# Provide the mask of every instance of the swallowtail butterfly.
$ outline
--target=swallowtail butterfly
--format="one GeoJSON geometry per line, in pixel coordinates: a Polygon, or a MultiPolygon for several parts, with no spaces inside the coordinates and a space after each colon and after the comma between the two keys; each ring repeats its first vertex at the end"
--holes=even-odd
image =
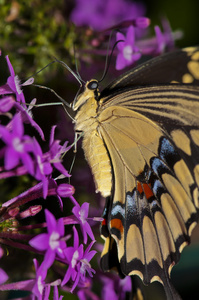
{"type": "Polygon", "coordinates": [[[99,94],[98,81],[93,79],[86,83],[84,91],[73,103],[73,109],[77,111],[75,119],[75,128],[77,132],[83,132],[83,148],[94,177],[96,188],[107,200],[104,211],[101,232],[105,242],[101,260],[102,269],[106,271],[114,268],[124,275],[138,275],[146,285],[156,280],[161,282],[164,286],[168,299],[180,299],[170,281],[170,273],[173,266],[179,261],[182,250],[190,241],[191,232],[198,222],[199,194],[199,48],[186,48],[153,59],[127,72],[115,80],[99,94]]]}

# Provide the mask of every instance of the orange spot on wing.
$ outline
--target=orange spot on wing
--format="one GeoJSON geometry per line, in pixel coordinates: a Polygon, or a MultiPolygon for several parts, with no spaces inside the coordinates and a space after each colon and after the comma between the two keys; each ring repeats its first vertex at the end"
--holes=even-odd
{"type": "Polygon", "coordinates": [[[119,219],[112,219],[111,222],[111,228],[115,228],[118,229],[122,234],[124,227],[123,229],[122,221],[119,219]]]}

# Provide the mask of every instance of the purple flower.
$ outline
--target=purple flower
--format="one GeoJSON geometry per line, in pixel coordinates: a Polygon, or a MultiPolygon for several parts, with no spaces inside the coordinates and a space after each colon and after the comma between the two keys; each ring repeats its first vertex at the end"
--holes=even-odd
{"type": "Polygon", "coordinates": [[[164,52],[166,45],[165,37],[163,33],[162,33],[160,28],[159,26],[155,26],[154,28],[156,36],[157,42],[157,47],[156,52],[157,50],[157,55],[159,55],[164,52]]]}
{"type": "Polygon", "coordinates": [[[136,61],[140,59],[141,55],[139,48],[136,46],[135,45],[135,30],[133,26],[130,26],[127,31],[126,38],[123,34],[118,32],[117,35],[117,41],[121,41],[122,42],[118,42],[117,47],[119,51],[116,61],[116,69],[119,70],[120,70],[132,64],[136,61]]]}
{"type": "Polygon", "coordinates": [[[0,100],[0,113],[4,113],[9,111],[14,105],[15,103],[15,98],[14,100],[13,96],[7,96],[1,99],[0,100]]]}
{"type": "Polygon", "coordinates": [[[45,139],[44,136],[44,134],[42,130],[38,124],[33,120],[32,111],[32,109],[36,103],[36,98],[34,98],[29,105],[28,108],[27,108],[23,106],[19,103],[17,103],[16,101],[15,106],[19,112],[24,123],[28,124],[32,124],[30,125],[35,128],[40,135],[43,140],[45,139]]]}
{"type": "Polygon", "coordinates": [[[57,188],[57,194],[61,197],[66,198],[64,197],[69,197],[73,195],[75,191],[75,189],[72,185],[64,183],[65,184],[60,184],[57,188]]]}
{"type": "Polygon", "coordinates": [[[60,205],[61,210],[63,210],[63,203],[61,197],[66,198],[64,197],[69,197],[73,202],[74,204],[74,197],[72,197],[73,193],[74,195],[75,189],[72,185],[68,184],[61,184],[57,187],[56,191],[56,195],[58,198],[60,205]]]}
{"type": "Polygon", "coordinates": [[[162,22],[163,33],[161,30],[159,26],[155,26],[154,28],[156,36],[156,40],[157,46],[156,51],[156,55],[158,55],[162,54],[165,50],[166,48],[171,50],[172,49],[174,48],[174,39],[177,39],[181,37],[180,34],[180,32],[177,32],[177,34],[172,33],[172,31],[168,20],[167,19],[163,19],[162,22]]]}
{"type": "Polygon", "coordinates": [[[2,139],[6,145],[5,146],[4,162],[6,171],[16,167],[20,162],[21,161],[31,175],[33,174],[33,162],[31,157],[28,152],[31,152],[33,148],[33,141],[29,136],[25,135],[24,134],[24,129],[23,124],[19,115],[15,115],[12,120],[10,124],[11,126],[11,130],[7,127],[0,125],[0,134],[2,139]]]}
{"type": "Polygon", "coordinates": [[[42,251],[46,251],[43,263],[44,268],[47,269],[52,265],[55,259],[56,255],[57,255],[61,258],[65,258],[64,253],[65,252],[63,252],[66,247],[66,242],[60,239],[64,236],[64,227],[63,218],[58,219],[57,222],[53,215],[47,210],[45,210],[45,214],[47,225],[47,227],[48,233],[46,233],[40,234],[29,241],[29,244],[36,249],[42,251]]]}
{"type": "Polygon", "coordinates": [[[82,243],[79,247],[79,239],[77,231],[75,227],[73,227],[74,237],[74,243],[73,247],[69,247],[64,250],[64,254],[65,254],[67,261],[69,265],[68,269],[65,275],[61,285],[65,285],[69,280],[71,278],[74,283],[71,289],[71,293],[73,291],[77,285],[80,279],[84,281],[85,281],[86,270],[87,271],[90,277],[94,277],[92,273],[95,273],[95,270],[91,268],[89,261],[90,263],[90,261],[96,253],[96,251],[92,250],[91,252],[90,250],[95,241],[91,242],[87,248],[84,253],[83,250],[83,245],[82,243]]]}
{"type": "Polygon", "coordinates": [[[65,142],[63,146],[60,145],[60,141],[58,140],[54,140],[54,135],[56,126],[53,126],[51,131],[49,147],[49,159],[50,161],[56,169],[60,171],[60,173],[61,173],[67,177],[70,177],[67,170],[65,169],[61,163],[61,158],[62,154],[66,153],[70,148],[71,147],[66,147],[68,142],[65,142]]]}
{"type": "Polygon", "coordinates": [[[42,150],[37,140],[34,137],[34,147],[33,151],[35,158],[36,162],[35,171],[34,175],[37,180],[41,180],[43,183],[43,195],[44,199],[46,198],[48,191],[48,178],[52,173],[53,169],[48,159],[45,154],[43,154],[42,150]]]}
{"type": "Polygon", "coordinates": [[[112,274],[109,274],[105,275],[101,275],[100,278],[102,280],[103,284],[102,295],[104,300],[114,299],[115,300],[125,300],[126,298],[126,292],[130,292],[132,288],[131,282],[131,278],[128,276],[127,276],[123,279],[121,279],[118,275],[112,274]]]}
{"type": "Polygon", "coordinates": [[[85,245],[87,242],[87,234],[89,235],[92,240],[94,240],[95,239],[91,228],[89,224],[86,220],[88,217],[89,207],[89,203],[85,202],[86,203],[83,203],[81,207],[78,205],[75,206],[72,210],[73,214],[75,215],[78,220],[82,231],[84,242],[85,245]]]}
{"type": "MultiPolygon", "coordinates": [[[[36,259],[33,259],[33,260],[35,267],[35,272],[36,274],[34,279],[25,280],[12,283],[4,284],[0,286],[0,291],[14,291],[18,290],[23,291],[27,291],[32,292],[32,295],[27,299],[38,300],[49,300],[49,298],[51,286],[55,287],[56,286],[60,285],[61,281],[60,279],[55,280],[57,281],[45,283],[46,278],[47,274],[47,270],[44,268],[43,263],[39,266],[39,265],[36,259]]],[[[58,298],[57,299],[55,295],[54,300],[61,300],[62,296],[58,298]]]]}
{"type": "Polygon", "coordinates": [[[91,26],[93,29],[100,30],[110,27],[120,22],[127,20],[132,19],[143,16],[145,13],[145,8],[143,4],[139,3],[132,3],[128,1],[120,0],[94,0],[96,1],[90,0],[76,0],[76,5],[71,14],[71,20],[78,26],[85,26],[83,25],[91,26]]]}
{"type": "Polygon", "coordinates": [[[87,300],[86,294],[85,293],[85,289],[80,289],[77,293],[78,299],[81,300],[87,300]]]}
{"type": "Polygon", "coordinates": [[[61,295],[59,298],[59,294],[57,285],[56,284],[54,287],[54,291],[53,300],[62,300],[64,296],[61,295]]]}
{"type": "Polygon", "coordinates": [[[0,87],[0,95],[4,95],[14,93],[16,94],[16,98],[17,102],[23,103],[25,107],[25,98],[23,93],[21,89],[21,86],[24,86],[32,84],[34,81],[34,79],[33,78],[29,78],[27,81],[22,84],[20,82],[18,75],[15,75],[15,73],[11,63],[8,56],[6,56],[6,58],[8,66],[10,72],[10,76],[8,77],[7,82],[6,84],[0,87]]]}
{"type": "Polygon", "coordinates": [[[7,281],[9,277],[8,276],[5,271],[1,268],[0,269],[0,285],[7,281]]]}
{"type": "MultiPolygon", "coordinates": [[[[7,281],[8,280],[8,276],[5,271],[1,268],[0,269],[0,285],[7,281]]],[[[3,255],[3,251],[4,252],[2,248],[0,246],[0,259],[3,255]]]]}
{"type": "Polygon", "coordinates": [[[54,140],[54,134],[55,126],[54,126],[51,131],[50,144],[49,146],[50,150],[44,154],[39,144],[35,138],[34,141],[34,154],[36,161],[35,179],[40,180],[43,182],[43,197],[46,198],[48,191],[48,178],[52,173],[53,169],[52,165],[57,169],[66,177],[70,177],[67,170],[65,169],[61,163],[61,155],[66,152],[69,148],[66,147],[67,142],[62,146],[58,144],[61,143],[57,140],[54,140]]]}
{"type": "Polygon", "coordinates": [[[43,264],[39,267],[38,263],[36,259],[33,259],[34,263],[36,272],[36,276],[35,283],[32,289],[32,293],[38,298],[35,299],[42,300],[47,300],[49,299],[50,291],[50,284],[46,284],[45,282],[46,274],[47,276],[47,271],[44,267],[43,269],[43,264]]]}
{"type": "Polygon", "coordinates": [[[182,32],[180,31],[172,32],[170,25],[167,19],[163,19],[162,22],[162,26],[163,30],[162,32],[159,26],[155,26],[154,31],[155,29],[155,36],[141,40],[136,40],[136,44],[139,48],[141,51],[142,55],[151,55],[149,56],[159,55],[165,51],[165,49],[168,50],[174,50],[175,46],[174,41],[181,38],[182,36],[182,32]]]}
{"type": "MultiPolygon", "coordinates": [[[[40,182],[38,184],[32,187],[26,191],[11,199],[6,202],[3,203],[2,206],[3,207],[9,208],[9,206],[13,206],[11,207],[14,208],[33,200],[42,197],[43,193],[43,184],[44,183],[40,182]]],[[[58,200],[59,200],[60,208],[63,209],[63,203],[61,197],[73,197],[71,196],[74,192],[74,187],[68,184],[61,184],[58,186],[56,181],[52,178],[47,178],[48,182],[48,190],[47,195],[50,196],[57,196],[58,200]]],[[[36,206],[36,212],[40,208],[36,206]]],[[[77,204],[77,202],[74,203],[77,204]]]]}
{"type": "Polygon", "coordinates": [[[15,95],[16,93],[16,98],[17,102],[15,103],[14,99],[10,100],[13,98],[6,96],[7,103],[4,101],[1,105],[0,103],[0,112],[1,110],[1,106],[2,104],[2,109],[6,110],[5,109],[5,103],[7,111],[15,104],[15,107],[20,111],[22,119],[24,123],[30,123],[39,133],[43,140],[44,136],[43,132],[39,126],[33,119],[31,114],[31,110],[37,99],[33,99],[30,104],[28,108],[27,107],[25,103],[25,98],[20,86],[24,86],[32,84],[34,80],[33,78],[28,79],[27,81],[20,85],[20,81],[17,75],[16,75],[8,57],[7,55],[6,58],[7,62],[10,72],[11,76],[8,77],[7,82],[6,84],[0,87],[0,95],[5,95],[14,93],[15,95]]]}

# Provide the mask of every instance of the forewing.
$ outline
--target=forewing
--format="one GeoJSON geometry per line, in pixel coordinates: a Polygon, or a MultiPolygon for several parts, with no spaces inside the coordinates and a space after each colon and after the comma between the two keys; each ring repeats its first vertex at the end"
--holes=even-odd
{"type": "Polygon", "coordinates": [[[125,73],[120,76],[106,87],[101,93],[102,97],[112,96],[115,92],[117,94],[120,90],[125,88],[158,84],[165,84],[173,82],[193,84],[199,84],[199,47],[190,47],[165,54],[154,58],[136,67],[125,73]]]}
{"type": "MultiPolygon", "coordinates": [[[[146,284],[158,280],[163,283],[170,298],[178,299],[168,279],[173,265],[178,262],[182,249],[189,243],[191,233],[198,219],[199,145],[199,123],[197,114],[199,107],[197,100],[199,96],[198,88],[194,91],[195,102],[193,111],[192,102],[193,92],[188,88],[182,91],[171,91],[170,95],[158,99],[158,87],[153,89],[153,100],[156,95],[156,107],[151,99],[153,110],[150,105],[150,100],[146,97],[149,91],[145,90],[146,103],[141,105],[140,112],[132,110],[131,104],[135,99],[127,101],[130,106],[125,108],[125,92],[122,107],[114,105],[104,108],[99,117],[100,125],[99,130],[109,153],[112,165],[114,181],[113,194],[113,200],[109,205],[107,212],[108,228],[111,237],[115,239],[118,250],[118,257],[122,273],[128,275],[139,275],[146,284]],[[150,117],[156,115],[159,122],[155,122],[152,118],[148,118],[149,111],[151,111],[150,117]],[[144,109],[149,110],[144,115],[144,109]],[[157,115],[162,112],[161,118],[157,115]]],[[[104,262],[104,269],[108,268],[104,262]]]]}
{"type": "Polygon", "coordinates": [[[156,123],[158,123],[162,126],[169,125],[172,127],[186,125],[195,126],[199,126],[199,86],[179,85],[155,85],[153,86],[149,86],[133,89],[125,89],[120,93],[112,97],[107,100],[107,98],[102,99],[101,111],[115,105],[132,110],[146,116],[148,119],[152,120],[156,123]]]}

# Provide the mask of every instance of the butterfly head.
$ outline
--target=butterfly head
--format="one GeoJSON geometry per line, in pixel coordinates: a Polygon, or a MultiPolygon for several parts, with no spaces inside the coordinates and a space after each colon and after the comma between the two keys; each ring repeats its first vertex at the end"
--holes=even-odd
{"type": "Polygon", "coordinates": [[[72,104],[72,109],[75,111],[79,109],[88,99],[93,98],[97,101],[98,101],[100,93],[98,88],[99,84],[97,80],[93,79],[89,80],[91,81],[86,82],[85,86],[84,87],[84,91],[77,97],[75,99],[72,104]]]}

